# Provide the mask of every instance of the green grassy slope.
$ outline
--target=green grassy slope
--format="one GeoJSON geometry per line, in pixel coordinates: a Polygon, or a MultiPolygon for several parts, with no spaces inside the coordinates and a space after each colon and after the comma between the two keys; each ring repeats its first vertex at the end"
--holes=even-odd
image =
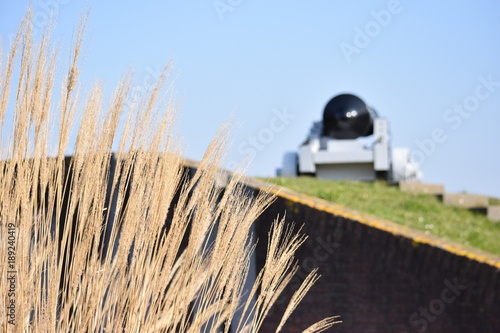
{"type": "Polygon", "coordinates": [[[490,198],[489,200],[489,204],[492,205],[500,205],[500,199],[496,198],[490,198]]]}
{"type": "Polygon", "coordinates": [[[342,205],[346,207],[419,230],[446,239],[477,248],[500,256],[500,223],[494,223],[488,220],[484,215],[459,208],[444,206],[439,199],[433,196],[412,194],[400,191],[398,187],[388,185],[382,181],[370,183],[366,182],[320,180],[312,177],[300,177],[298,178],[282,178],[262,179],[268,182],[291,189],[295,191],[342,205]]]}

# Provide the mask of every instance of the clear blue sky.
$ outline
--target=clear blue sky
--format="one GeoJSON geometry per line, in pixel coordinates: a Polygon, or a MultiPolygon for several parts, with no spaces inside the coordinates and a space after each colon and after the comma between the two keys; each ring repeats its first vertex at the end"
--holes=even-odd
{"type": "MultiPolygon", "coordinates": [[[[56,38],[64,44],[70,39],[81,12],[88,6],[91,10],[82,78],[87,87],[94,79],[101,78],[110,91],[128,65],[135,67],[137,85],[155,74],[171,57],[174,61],[175,88],[182,100],[182,116],[178,123],[188,158],[199,159],[219,126],[232,114],[238,125],[233,134],[234,147],[228,158],[229,162],[241,160],[247,152],[255,157],[247,173],[258,176],[272,176],[285,151],[296,150],[307,134],[312,122],[321,118],[324,105],[336,94],[350,92],[358,95],[390,121],[393,146],[408,146],[420,160],[425,182],[444,183],[447,190],[500,196],[500,1],[432,1],[417,0],[353,2],[328,0],[275,2],[252,0],[156,1],[32,0],[38,27],[42,27],[53,8],[57,16],[56,38]],[[435,140],[432,133],[437,129],[445,134],[435,140]]],[[[0,0],[0,29],[5,47],[28,6],[28,1],[0,0]]]]}

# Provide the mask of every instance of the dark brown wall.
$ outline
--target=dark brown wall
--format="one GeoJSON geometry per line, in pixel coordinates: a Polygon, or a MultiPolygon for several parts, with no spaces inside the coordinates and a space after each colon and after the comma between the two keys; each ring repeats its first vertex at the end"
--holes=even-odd
{"type": "MultiPolygon", "coordinates": [[[[285,298],[289,298],[308,272],[318,266],[321,278],[298,307],[282,332],[300,332],[316,321],[331,315],[340,315],[343,323],[336,325],[327,332],[480,332],[500,332],[500,272],[497,267],[420,242],[358,222],[353,219],[344,217],[284,198],[278,197],[275,203],[265,211],[257,223],[257,234],[260,241],[256,251],[259,269],[265,258],[267,232],[270,224],[279,213],[281,217],[286,209],[286,220],[304,223],[303,231],[309,238],[297,253],[302,264],[297,277],[292,281],[291,286],[285,293],[285,298]]],[[[265,323],[264,332],[274,332],[285,306],[283,297],[265,323]]]]}

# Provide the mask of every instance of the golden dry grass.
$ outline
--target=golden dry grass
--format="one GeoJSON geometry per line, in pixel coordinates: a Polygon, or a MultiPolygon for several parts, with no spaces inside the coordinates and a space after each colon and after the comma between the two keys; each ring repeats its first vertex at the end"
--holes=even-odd
{"type": "MultiPolygon", "coordinates": [[[[3,160],[0,178],[1,268],[0,331],[35,332],[226,332],[238,312],[237,332],[258,332],[271,307],[297,270],[294,253],[306,238],[277,220],[273,224],[265,263],[250,291],[244,289],[254,248],[251,232],[255,219],[274,199],[265,193],[255,198],[248,195],[240,182],[242,174],[232,175],[224,191],[215,185],[227,145],[229,126],[224,125],[211,143],[194,176],[190,180],[183,176],[181,151],[173,128],[177,104],[167,86],[169,65],[144,98],[127,108],[126,104],[132,80],[132,73],[125,74],[106,107],[104,101],[104,88],[98,82],[81,98],[78,63],[86,22],[84,18],[77,31],[69,67],[61,84],[60,100],[56,103],[52,99],[56,79],[57,51],[52,46],[49,32],[38,42],[32,36],[32,15],[28,12],[5,58],[0,53],[0,138],[9,137],[0,147],[3,160]],[[16,279],[15,297],[8,296],[9,246],[9,227],[15,227],[16,236],[14,268],[16,279]],[[4,312],[11,299],[15,299],[15,325],[8,323],[9,318],[4,312]],[[115,173],[110,173],[110,160],[113,144],[117,144],[115,173]],[[106,204],[108,182],[115,209],[110,210],[106,204]],[[73,153],[69,167],[65,163],[64,154],[69,148],[73,153]],[[123,117],[127,120],[120,136],[118,124],[123,117]],[[73,147],[68,146],[74,129],[76,134],[73,147]],[[108,250],[100,243],[107,236],[108,250]],[[11,128],[6,125],[9,118],[14,119],[11,128]]],[[[313,270],[292,298],[278,331],[319,276],[313,270]]],[[[306,332],[321,332],[336,322],[334,316],[311,326],[306,332]]]]}

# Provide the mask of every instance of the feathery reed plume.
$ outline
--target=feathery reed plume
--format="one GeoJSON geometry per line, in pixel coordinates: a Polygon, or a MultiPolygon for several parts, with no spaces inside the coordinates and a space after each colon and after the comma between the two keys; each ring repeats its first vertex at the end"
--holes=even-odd
{"type": "MultiPolygon", "coordinates": [[[[274,201],[271,195],[263,193],[253,197],[242,183],[242,173],[233,173],[224,189],[216,185],[221,172],[219,165],[227,149],[229,125],[224,125],[210,144],[194,175],[187,176],[178,142],[173,134],[176,104],[167,85],[170,66],[166,67],[160,78],[140,103],[126,104],[133,77],[131,72],[125,73],[108,106],[104,106],[104,87],[98,82],[80,99],[78,61],[87,19],[83,19],[77,32],[68,71],[62,80],[59,104],[52,102],[57,51],[51,48],[49,32],[37,42],[32,30],[33,14],[28,11],[5,61],[0,63],[0,138],[7,127],[5,119],[12,117],[13,122],[7,143],[1,141],[0,208],[0,287],[2,291],[0,329],[6,332],[231,332],[258,332],[269,310],[297,270],[294,253],[306,238],[278,219],[272,224],[265,266],[258,274],[250,291],[245,289],[255,244],[251,233],[255,219],[274,201]],[[119,122],[124,116],[128,120],[119,136],[119,122]],[[63,156],[69,148],[74,153],[70,159],[63,156]],[[73,127],[77,130],[74,142],[70,145],[73,127]],[[118,150],[112,154],[113,143],[118,143],[118,150]]],[[[314,270],[293,296],[278,331],[318,277],[314,270]]],[[[311,326],[306,332],[320,332],[337,322],[331,317],[311,326]]]]}

